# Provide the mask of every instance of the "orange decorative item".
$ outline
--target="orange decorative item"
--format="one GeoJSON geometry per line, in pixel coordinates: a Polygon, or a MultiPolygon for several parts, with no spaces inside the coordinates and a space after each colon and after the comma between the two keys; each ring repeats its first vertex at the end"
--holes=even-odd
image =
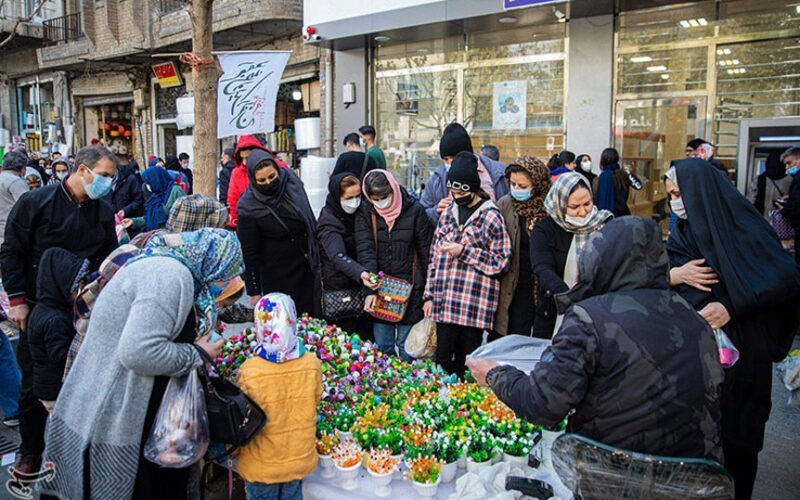
{"type": "Polygon", "coordinates": [[[121,134],[123,134],[125,131],[125,126],[121,125],[120,124],[117,128],[118,132],[121,134]]]}
{"type": "Polygon", "coordinates": [[[108,123],[104,123],[102,127],[107,131],[111,130],[111,125],[108,123]]]}
{"type": "Polygon", "coordinates": [[[126,130],[125,132],[124,130],[123,136],[126,138],[131,138],[132,136],[132,132],[128,130],[126,130]]]}
{"type": "Polygon", "coordinates": [[[118,131],[116,130],[111,130],[109,134],[112,137],[118,137],[120,135],[118,131]]]}

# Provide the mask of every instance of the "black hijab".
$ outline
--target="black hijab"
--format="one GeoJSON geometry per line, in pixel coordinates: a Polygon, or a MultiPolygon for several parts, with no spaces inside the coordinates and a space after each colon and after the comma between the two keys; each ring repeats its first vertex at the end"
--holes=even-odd
{"type": "MultiPolygon", "coordinates": [[[[774,231],[753,205],[737,190],[726,176],[703,160],[689,158],[674,162],[678,184],[688,219],[679,221],[666,243],[672,266],[679,266],[701,255],[720,277],[720,283],[715,292],[716,296],[724,297],[733,310],[729,312],[732,317],[751,315],[785,305],[786,331],[782,332],[790,339],[797,327],[797,298],[800,293],[800,273],[790,256],[782,247],[774,231]]],[[[782,347],[772,352],[781,352],[786,339],[774,339],[782,347]]]]}
{"type": "Polygon", "coordinates": [[[784,164],[781,160],[781,153],[777,152],[773,152],[769,154],[765,163],[765,175],[773,180],[779,180],[787,176],[784,164]]]}
{"type": "Polygon", "coordinates": [[[355,231],[355,214],[347,214],[343,209],[341,205],[341,181],[348,176],[356,177],[349,172],[345,172],[331,176],[329,181],[328,192],[325,205],[332,214],[343,223],[347,231],[351,233],[355,231]]]}
{"type": "Polygon", "coordinates": [[[172,155],[166,155],[164,162],[164,169],[168,170],[181,172],[182,171],[179,160],[176,156],[172,155]]]}
{"type": "Polygon", "coordinates": [[[332,175],[336,175],[344,173],[348,173],[354,176],[361,181],[363,181],[363,176],[368,172],[378,168],[377,164],[374,159],[365,153],[356,151],[349,151],[341,154],[337,159],[332,175]]]}

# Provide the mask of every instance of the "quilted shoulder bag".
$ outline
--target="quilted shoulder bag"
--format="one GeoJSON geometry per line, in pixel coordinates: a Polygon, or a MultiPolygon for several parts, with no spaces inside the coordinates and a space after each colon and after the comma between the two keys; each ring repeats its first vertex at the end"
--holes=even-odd
{"type": "Polygon", "coordinates": [[[336,320],[359,317],[363,314],[365,301],[369,291],[362,287],[340,290],[325,290],[323,281],[322,307],[324,318],[331,320],[336,320]]]}
{"type": "MultiPolygon", "coordinates": [[[[413,289],[417,263],[417,255],[415,250],[412,268],[412,282],[408,282],[404,280],[390,276],[383,276],[380,282],[380,286],[376,292],[376,300],[371,315],[378,319],[389,322],[400,322],[405,315],[410,297],[413,289]]],[[[374,243],[377,255],[378,246],[377,233],[377,221],[374,212],[372,215],[372,226],[374,243]]]]}
{"type": "MultiPolygon", "coordinates": [[[[784,241],[795,239],[795,232],[791,222],[784,217],[776,208],[769,211],[769,217],[770,225],[772,226],[780,240],[784,241]]],[[[784,194],[772,178],[770,180],[775,188],[782,197],[784,194]]]]}
{"type": "Polygon", "coordinates": [[[220,376],[208,354],[196,345],[194,345],[204,362],[204,366],[200,368],[201,382],[205,395],[210,431],[210,441],[222,443],[230,446],[224,454],[213,458],[208,461],[215,461],[226,455],[230,455],[237,449],[249,443],[265,425],[267,417],[262,409],[234,383],[220,376]],[[206,365],[219,376],[215,378],[209,377],[206,365]]]}

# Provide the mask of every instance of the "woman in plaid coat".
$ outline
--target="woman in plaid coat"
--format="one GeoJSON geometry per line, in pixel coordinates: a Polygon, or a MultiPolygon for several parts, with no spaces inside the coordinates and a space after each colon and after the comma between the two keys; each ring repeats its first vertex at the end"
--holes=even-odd
{"type": "Polygon", "coordinates": [[[482,190],[475,155],[462,151],[453,161],[447,176],[447,187],[454,202],[440,217],[431,249],[431,256],[424,299],[424,313],[437,324],[437,340],[436,361],[448,372],[463,376],[466,356],[481,344],[484,330],[492,330],[499,299],[501,276],[509,269],[512,253],[511,244],[501,212],[482,190]]]}

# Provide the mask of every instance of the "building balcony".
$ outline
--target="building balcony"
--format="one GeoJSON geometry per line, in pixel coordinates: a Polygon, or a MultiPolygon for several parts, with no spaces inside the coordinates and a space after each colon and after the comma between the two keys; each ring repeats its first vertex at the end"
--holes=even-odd
{"type": "Polygon", "coordinates": [[[43,27],[43,36],[45,44],[50,45],[56,44],[60,42],[69,42],[83,39],[84,35],[81,22],[81,13],[78,12],[47,20],[42,23],[43,27]]]}

